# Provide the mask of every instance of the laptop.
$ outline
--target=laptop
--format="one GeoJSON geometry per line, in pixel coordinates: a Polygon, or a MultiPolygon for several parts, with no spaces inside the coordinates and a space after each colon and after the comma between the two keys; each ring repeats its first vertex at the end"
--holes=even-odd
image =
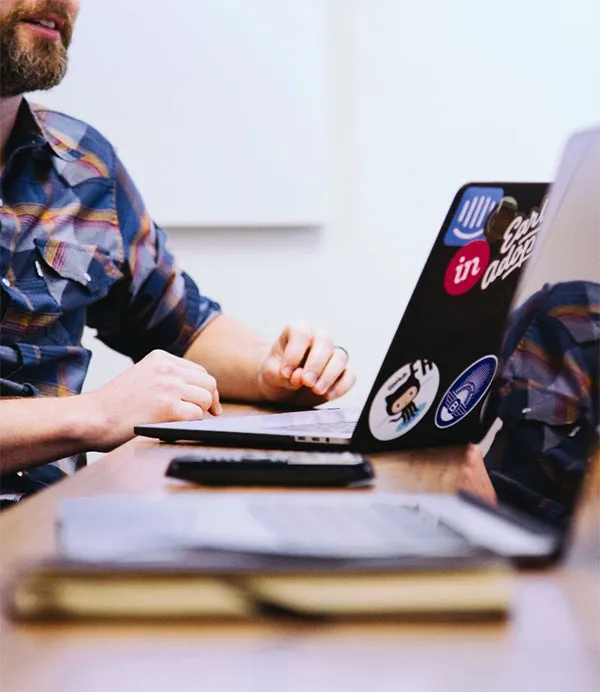
{"type": "Polygon", "coordinates": [[[482,438],[486,431],[479,414],[496,370],[504,323],[521,274],[533,250],[545,213],[548,185],[544,183],[468,183],[457,192],[435,241],[368,397],[362,409],[332,407],[262,415],[207,418],[198,421],[137,425],[135,433],[171,442],[187,440],[213,445],[292,449],[351,449],[362,452],[465,443],[482,438]],[[507,229],[516,236],[514,243],[504,248],[500,238],[507,229]]]}
{"type": "MultiPolygon", "coordinates": [[[[243,554],[289,560],[317,559],[323,568],[339,566],[380,567],[390,566],[398,570],[442,560],[451,573],[461,561],[490,556],[501,557],[523,567],[544,566],[558,561],[568,546],[575,514],[581,493],[575,495],[561,524],[510,503],[492,506],[468,494],[393,494],[364,491],[257,493],[235,492],[178,493],[154,497],[113,496],[69,499],[61,501],[59,513],[61,554],[68,559],[96,563],[159,563],[180,560],[192,562],[207,550],[227,555],[243,554]]],[[[584,478],[589,481],[600,468],[600,456],[596,454],[588,463],[584,478]]]]}
{"type": "Polygon", "coordinates": [[[518,295],[523,299],[522,276],[542,237],[555,236],[556,226],[562,227],[581,194],[580,185],[570,185],[581,165],[594,166],[587,152],[600,136],[597,131],[588,131],[573,137],[567,144],[552,195],[545,183],[473,183],[463,186],[455,196],[372,387],[362,409],[330,408],[260,415],[211,418],[196,421],[141,425],[135,427],[136,434],[171,442],[183,440],[215,445],[292,449],[349,449],[363,453],[460,444],[483,439],[494,418],[484,410],[496,373],[505,320],[518,295]]]}
{"type": "Polygon", "coordinates": [[[173,442],[184,440],[216,445],[290,449],[351,449],[362,452],[457,444],[481,439],[486,431],[479,414],[496,370],[504,323],[521,274],[532,252],[544,217],[548,185],[544,183],[504,183],[468,183],[456,193],[363,408],[328,408],[251,416],[207,418],[197,421],[139,425],[135,429],[136,434],[173,442]],[[510,247],[504,248],[500,238],[509,227],[517,234],[519,229],[527,228],[510,247]],[[477,333],[476,339],[466,337],[477,333]]]}

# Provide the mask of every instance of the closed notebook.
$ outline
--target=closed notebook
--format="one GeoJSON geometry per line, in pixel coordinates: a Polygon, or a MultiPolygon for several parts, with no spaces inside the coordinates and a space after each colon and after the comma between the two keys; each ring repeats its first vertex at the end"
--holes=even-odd
{"type": "Polygon", "coordinates": [[[75,562],[65,560],[29,566],[15,579],[10,595],[12,615],[20,619],[241,619],[290,616],[316,618],[367,618],[446,619],[501,618],[508,613],[511,600],[512,572],[506,564],[484,558],[463,559],[323,560],[289,559],[211,551],[196,551],[189,559],[152,564],[75,562]]]}

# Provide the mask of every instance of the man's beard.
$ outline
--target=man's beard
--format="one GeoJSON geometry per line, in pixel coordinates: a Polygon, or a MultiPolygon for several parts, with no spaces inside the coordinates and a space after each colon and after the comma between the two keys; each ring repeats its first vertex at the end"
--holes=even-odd
{"type": "Polygon", "coordinates": [[[68,62],[67,50],[71,42],[73,27],[73,20],[63,4],[52,0],[41,0],[33,5],[25,4],[18,6],[5,17],[0,18],[0,97],[9,98],[33,91],[50,89],[61,82],[66,73],[68,62]],[[22,20],[38,15],[54,15],[64,20],[64,26],[60,29],[61,39],[57,41],[42,37],[25,37],[22,27],[22,20]]]}

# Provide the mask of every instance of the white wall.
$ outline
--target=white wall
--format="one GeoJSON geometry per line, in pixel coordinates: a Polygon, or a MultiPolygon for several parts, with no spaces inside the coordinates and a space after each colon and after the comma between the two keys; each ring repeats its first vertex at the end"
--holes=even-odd
{"type": "MultiPolygon", "coordinates": [[[[351,351],[360,382],[351,398],[359,402],[366,394],[455,190],[467,180],[491,179],[544,180],[552,178],[561,145],[571,130],[600,120],[600,54],[594,33],[600,16],[595,0],[505,0],[501,3],[467,0],[327,0],[330,8],[328,84],[328,223],[322,231],[172,230],[171,246],[205,292],[221,301],[225,309],[251,323],[272,339],[286,322],[301,317],[326,328],[351,351]]],[[[85,342],[95,350],[87,388],[97,386],[128,363],[97,344],[87,334],[85,342]]]]}
{"type": "Polygon", "coordinates": [[[284,225],[307,226],[322,221],[324,188],[322,157],[323,152],[325,23],[327,14],[325,0],[169,0],[166,16],[161,3],[143,0],[83,0],[70,52],[71,62],[66,78],[44,101],[61,111],[76,112],[82,120],[93,120],[118,149],[159,224],[187,226],[284,225]],[[173,131],[183,134],[181,146],[173,146],[173,131]],[[136,112],[143,103],[143,118],[123,117],[136,112]],[[165,193],[176,170],[178,184],[165,193]],[[167,163],[156,152],[170,152],[167,163]],[[115,31],[116,27],[127,27],[127,32],[115,31]]]}

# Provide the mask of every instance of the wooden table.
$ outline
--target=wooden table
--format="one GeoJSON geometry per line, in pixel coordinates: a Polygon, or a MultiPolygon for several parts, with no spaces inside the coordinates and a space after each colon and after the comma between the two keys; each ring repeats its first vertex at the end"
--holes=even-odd
{"type": "MultiPolygon", "coordinates": [[[[275,692],[358,690],[426,692],[431,690],[537,692],[594,692],[600,689],[599,603],[600,599],[598,477],[588,488],[585,514],[579,518],[578,540],[566,565],[543,572],[523,573],[517,577],[513,614],[507,623],[473,624],[303,624],[272,622],[212,625],[202,624],[152,625],[16,625],[4,616],[0,621],[0,691],[5,692],[55,691],[66,692],[150,692],[154,690],[196,691],[275,692]]],[[[54,518],[61,498],[105,494],[155,494],[194,491],[189,485],[163,477],[174,448],[138,438],[62,483],[0,515],[0,587],[4,587],[22,560],[51,556],[56,550],[54,518]]],[[[454,491],[459,483],[463,450],[453,448],[373,456],[378,481],[373,491],[454,491]]]]}

